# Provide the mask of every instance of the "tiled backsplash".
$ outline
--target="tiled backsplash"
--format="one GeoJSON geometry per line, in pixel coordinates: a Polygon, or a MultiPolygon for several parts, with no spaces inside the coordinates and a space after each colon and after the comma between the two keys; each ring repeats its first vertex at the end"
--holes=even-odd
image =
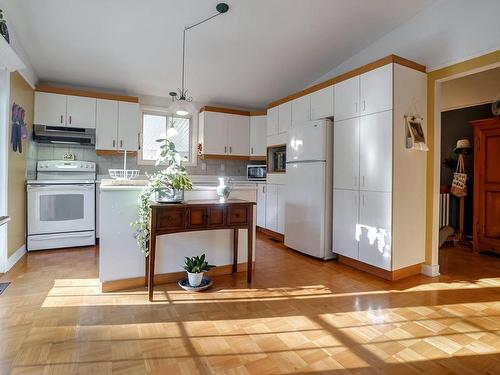
{"type": "MultiPolygon", "coordinates": [[[[82,146],[74,146],[43,144],[38,144],[31,142],[30,146],[34,151],[37,160],[55,160],[62,159],[65,153],[70,153],[74,154],[76,160],[94,161],[97,165],[97,174],[107,174],[109,169],[119,169],[123,168],[123,157],[117,156],[98,156],[93,148],[82,146]]],[[[256,163],[254,162],[235,160],[198,160],[197,167],[186,167],[190,175],[211,175],[234,176],[246,176],[246,165],[256,163]]],[[[127,169],[137,169],[141,171],[141,174],[148,173],[152,173],[159,168],[152,165],[137,165],[137,157],[127,157],[127,169]]],[[[36,167],[36,163],[28,163],[28,176],[33,176],[36,167]]]]}

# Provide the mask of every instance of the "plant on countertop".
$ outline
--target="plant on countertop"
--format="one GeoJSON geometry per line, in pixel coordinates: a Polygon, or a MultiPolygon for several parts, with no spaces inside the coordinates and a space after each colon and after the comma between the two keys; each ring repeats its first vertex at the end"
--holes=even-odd
{"type": "Polygon", "coordinates": [[[148,254],[148,243],[150,236],[149,227],[150,213],[149,206],[152,200],[151,197],[160,190],[166,187],[172,188],[178,190],[192,190],[192,182],[187,176],[187,170],[182,164],[182,158],[175,148],[175,144],[167,139],[158,139],[157,142],[162,142],[160,155],[155,164],[157,166],[163,163],[168,167],[151,175],[147,175],[148,182],[139,195],[138,204],[139,206],[138,219],[131,224],[137,229],[135,236],[139,247],[146,257],[148,254]]]}

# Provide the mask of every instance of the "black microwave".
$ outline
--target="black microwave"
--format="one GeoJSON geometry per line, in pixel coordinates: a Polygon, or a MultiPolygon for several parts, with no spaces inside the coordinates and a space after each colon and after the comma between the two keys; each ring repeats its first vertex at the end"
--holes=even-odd
{"type": "Polygon", "coordinates": [[[267,169],[266,165],[248,165],[247,168],[247,179],[250,181],[265,181],[267,176],[267,169]]]}

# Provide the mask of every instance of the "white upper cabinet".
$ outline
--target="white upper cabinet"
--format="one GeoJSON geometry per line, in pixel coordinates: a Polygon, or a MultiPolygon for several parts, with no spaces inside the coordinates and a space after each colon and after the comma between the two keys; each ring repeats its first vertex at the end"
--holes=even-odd
{"type": "Polygon", "coordinates": [[[201,142],[203,146],[203,154],[216,155],[225,155],[228,153],[227,142],[227,118],[224,113],[206,111],[200,112],[200,120],[199,124],[202,129],[200,129],[200,134],[202,137],[201,142]]]}
{"type": "Polygon", "coordinates": [[[334,97],[335,119],[337,121],[355,117],[360,115],[359,97],[360,83],[360,77],[358,76],[339,82],[334,87],[334,97]]]}
{"type": "Polygon", "coordinates": [[[265,157],[267,149],[266,146],[266,140],[267,132],[266,127],[267,127],[265,114],[258,116],[250,116],[250,157],[265,157]]]}
{"type": "Polygon", "coordinates": [[[250,117],[241,115],[227,114],[227,138],[228,154],[238,156],[248,156],[250,147],[249,143],[250,129],[250,117]]]}
{"type": "Polygon", "coordinates": [[[311,120],[315,120],[334,116],[334,87],[333,85],[314,92],[310,94],[310,116],[311,120]]]}
{"type": "Polygon", "coordinates": [[[359,260],[365,263],[387,270],[391,270],[392,246],[391,242],[392,232],[392,213],[391,215],[392,204],[391,193],[377,192],[364,192],[360,192],[359,225],[359,260]]]}
{"type": "Polygon", "coordinates": [[[278,106],[278,132],[280,133],[284,133],[288,131],[290,129],[292,120],[292,103],[293,102],[289,101],[287,102],[282,104],[278,106]]]}
{"type": "Polygon", "coordinates": [[[67,127],[84,128],[96,128],[96,98],[85,97],[75,96],[67,96],[67,127]]]}
{"type": "Polygon", "coordinates": [[[340,121],[335,121],[334,126],[334,189],[348,189],[355,190],[359,189],[359,117],[340,121]]]}
{"type": "Polygon", "coordinates": [[[96,106],[96,150],[112,150],[116,148],[118,131],[118,102],[113,100],[97,99],[96,106]]]}
{"type": "Polygon", "coordinates": [[[360,75],[360,114],[365,115],[392,109],[393,97],[393,64],[388,64],[381,67],[360,75]]]}
{"type": "Polygon", "coordinates": [[[333,236],[333,252],[355,259],[358,259],[358,252],[357,229],[358,221],[359,199],[359,191],[334,189],[333,202],[333,227],[334,231],[333,236]]]}
{"type": "Polygon", "coordinates": [[[139,135],[140,113],[139,103],[118,102],[118,148],[122,150],[133,151],[137,151],[139,144],[139,135]]]}
{"type": "Polygon", "coordinates": [[[40,92],[35,92],[34,117],[34,123],[37,124],[51,126],[66,126],[66,113],[67,99],[66,95],[55,94],[40,92]]]}
{"type": "Polygon", "coordinates": [[[270,108],[267,111],[267,136],[270,136],[278,134],[279,124],[278,125],[279,117],[279,108],[277,105],[276,107],[270,108]]]}
{"type": "Polygon", "coordinates": [[[292,100],[292,127],[296,126],[301,125],[311,119],[310,113],[311,113],[311,95],[306,95],[292,100]]]}
{"type": "Polygon", "coordinates": [[[360,161],[360,190],[392,192],[392,111],[386,111],[370,115],[360,117],[360,143],[359,147],[360,161]]]}

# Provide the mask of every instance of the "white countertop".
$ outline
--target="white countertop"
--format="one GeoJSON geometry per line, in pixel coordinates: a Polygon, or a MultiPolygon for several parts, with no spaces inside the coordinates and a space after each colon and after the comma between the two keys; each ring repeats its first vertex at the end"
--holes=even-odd
{"type": "MultiPolygon", "coordinates": [[[[102,179],[100,183],[100,191],[112,191],[135,190],[142,190],[146,184],[148,180],[141,180],[121,181],[109,179],[102,179]]],[[[232,190],[257,190],[257,185],[255,182],[247,181],[232,181],[232,190]]],[[[218,183],[200,182],[193,182],[193,191],[214,191],[217,189],[218,183]]]]}

